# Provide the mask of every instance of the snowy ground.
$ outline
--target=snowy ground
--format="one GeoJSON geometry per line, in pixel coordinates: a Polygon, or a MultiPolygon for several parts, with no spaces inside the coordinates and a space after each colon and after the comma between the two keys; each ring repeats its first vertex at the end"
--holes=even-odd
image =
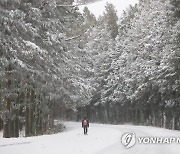
{"type": "Polygon", "coordinates": [[[174,144],[162,144],[158,145],[146,144],[137,144],[133,147],[129,149],[124,148],[121,143],[121,136],[126,132],[132,132],[136,133],[136,136],[156,136],[160,137],[164,136],[169,137],[180,137],[180,131],[173,131],[160,128],[147,127],[143,126],[119,125],[90,124],[89,132],[88,135],[83,135],[83,131],[81,127],[81,123],[75,122],[66,122],[67,128],[67,132],[51,135],[47,135],[36,137],[23,138],[13,139],[5,139],[0,136],[0,154],[49,154],[105,154],[145,154],[143,153],[150,154],[180,154],[180,144],[172,143],[174,144]]]}

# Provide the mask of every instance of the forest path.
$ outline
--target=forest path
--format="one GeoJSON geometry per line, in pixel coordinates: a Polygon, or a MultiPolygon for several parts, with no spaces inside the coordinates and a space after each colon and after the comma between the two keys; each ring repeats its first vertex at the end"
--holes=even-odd
{"type": "Polygon", "coordinates": [[[150,154],[180,154],[180,144],[173,143],[171,144],[140,144],[136,143],[134,147],[127,149],[121,144],[121,136],[127,132],[131,132],[135,133],[137,137],[180,137],[180,131],[173,131],[160,128],[156,128],[143,126],[121,125],[92,124],[90,122],[90,127],[88,133],[88,135],[84,135],[81,126],[81,122],[65,122],[65,125],[67,125],[67,132],[51,135],[46,135],[35,137],[24,138],[12,139],[4,139],[0,138],[0,154],[41,154],[39,153],[48,154],[85,154],[83,153],[90,154],[145,154],[143,153],[150,154]]]}

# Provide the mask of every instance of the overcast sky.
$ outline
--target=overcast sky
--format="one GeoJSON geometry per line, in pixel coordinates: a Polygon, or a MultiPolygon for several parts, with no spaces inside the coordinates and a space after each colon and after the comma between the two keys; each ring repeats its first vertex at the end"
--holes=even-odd
{"type": "MultiPolygon", "coordinates": [[[[118,16],[120,16],[124,9],[125,11],[126,9],[130,4],[133,5],[136,3],[138,3],[138,0],[104,0],[91,4],[88,5],[89,10],[97,17],[100,15],[102,15],[105,9],[104,7],[106,4],[106,2],[111,3],[113,4],[118,12],[118,16]]],[[[80,6],[80,10],[82,13],[82,11],[84,7],[85,6],[80,6]]]]}

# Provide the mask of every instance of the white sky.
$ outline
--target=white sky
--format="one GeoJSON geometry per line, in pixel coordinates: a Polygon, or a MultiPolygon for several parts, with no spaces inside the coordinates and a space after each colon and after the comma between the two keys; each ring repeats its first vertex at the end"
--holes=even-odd
{"type": "MultiPolygon", "coordinates": [[[[124,9],[125,11],[131,3],[131,5],[136,5],[134,4],[138,3],[138,0],[104,0],[91,4],[87,5],[87,6],[92,13],[97,17],[99,17],[99,15],[102,15],[105,9],[106,2],[111,3],[115,6],[115,8],[118,12],[118,16],[120,16],[124,9]]],[[[85,6],[80,6],[80,12],[82,12],[84,7],[85,6]]]]}

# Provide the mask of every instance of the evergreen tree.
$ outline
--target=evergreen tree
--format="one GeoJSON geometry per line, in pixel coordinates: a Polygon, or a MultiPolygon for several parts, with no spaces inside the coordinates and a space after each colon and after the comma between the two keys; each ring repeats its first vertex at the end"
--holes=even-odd
{"type": "Polygon", "coordinates": [[[50,128],[52,128],[54,112],[52,111],[58,103],[65,111],[62,116],[66,116],[66,110],[70,110],[74,109],[75,103],[74,98],[70,96],[75,94],[77,98],[82,90],[78,84],[72,84],[70,77],[73,78],[75,74],[70,74],[69,70],[73,70],[73,64],[68,65],[70,55],[67,51],[68,49],[66,40],[68,36],[67,32],[72,31],[81,24],[82,15],[76,11],[74,7],[63,5],[68,3],[72,5],[72,2],[51,0],[46,2],[36,1],[10,1],[6,1],[0,0],[1,9],[0,10],[2,15],[0,18],[1,25],[0,32],[3,39],[1,39],[0,44],[1,79],[1,90],[0,94],[1,98],[1,118],[3,121],[3,125],[4,137],[17,137],[22,125],[25,125],[25,130],[26,136],[36,135],[44,133],[50,128]]]}
{"type": "MultiPolygon", "coordinates": [[[[111,60],[108,71],[110,72],[106,78],[103,76],[106,82],[103,83],[100,89],[100,96],[94,95],[94,101],[98,101],[102,104],[110,105],[104,109],[108,119],[117,122],[132,122],[138,124],[145,124],[164,127],[174,129],[178,129],[179,125],[178,118],[179,120],[179,95],[178,91],[179,87],[178,85],[179,81],[179,54],[178,31],[179,23],[177,19],[174,15],[174,11],[170,2],[171,1],[152,0],[154,1],[142,1],[133,7],[131,6],[127,12],[125,12],[120,22],[118,35],[116,38],[116,45],[113,58],[111,60]]],[[[97,110],[100,116],[102,107],[97,106],[97,110]]],[[[98,64],[103,65],[103,61],[98,64]]]]}
{"type": "Polygon", "coordinates": [[[105,7],[105,12],[104,17],[105,23],[109,32],[110,32],[112,38],[115,39],[118,33],[118,27],[117,23],[118,19],[117,15],[117,11],[116,11],[114,6],[112,5],[114,4],[111,4],[107,3],[105,7]]]}
{"type": "Polygon", "coordinates": [[[85,7],[83,11],[84,23],[85,29],[91,28],[95,26],[97,22],[95,17],[94,14],[91,13],[87,7],[85,7]]]}

